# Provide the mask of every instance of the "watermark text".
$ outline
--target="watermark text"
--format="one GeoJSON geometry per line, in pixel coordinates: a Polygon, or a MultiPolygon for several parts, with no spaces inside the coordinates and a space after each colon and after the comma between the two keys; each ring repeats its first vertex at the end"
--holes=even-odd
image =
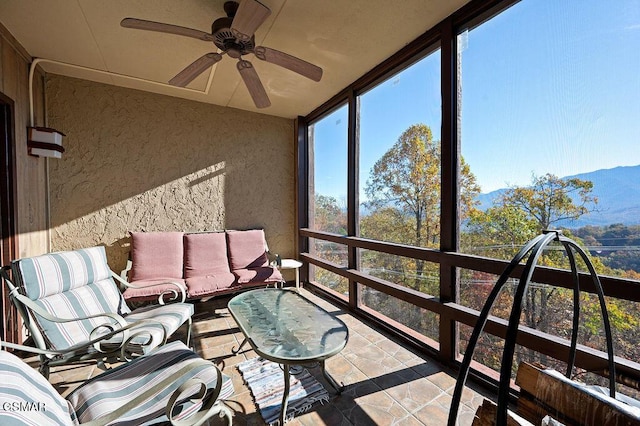
{"type": "Polygon", "coordinates": [[[25,412],[32,411],[46,411],[46,405],[44,402],[22,401],[15,401],[11,402],[3,402],[0,406],[3,411],[25,412]]]}

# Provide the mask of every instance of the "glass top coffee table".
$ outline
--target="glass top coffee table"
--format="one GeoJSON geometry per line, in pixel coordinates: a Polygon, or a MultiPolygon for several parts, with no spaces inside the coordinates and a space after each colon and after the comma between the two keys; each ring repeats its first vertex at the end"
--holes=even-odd
{"type": "Polygon", "coordinates": [[[290,386],[290,366],[318,362],[326,379],[339,393],[342,389],[326,371],[325,360],[339,353],[346,345],[348,338],[348,330],[344,322],[330,314],[295,291],[279,289],[259,289],[246,292],[232,298],[228,304],[229,311],[246,338],[234,353],[237,353],[248,342],[259,356],[282,365],[284,374],[284,391],[279,424],[284,425],[290,386]]]}

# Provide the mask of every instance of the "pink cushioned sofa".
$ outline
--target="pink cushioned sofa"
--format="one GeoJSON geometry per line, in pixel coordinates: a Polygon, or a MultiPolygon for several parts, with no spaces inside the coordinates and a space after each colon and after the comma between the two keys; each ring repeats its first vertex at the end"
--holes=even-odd
{"type": "Polygon", "coordinates": [[[144,288],[128,288],[123,293],[126,300],[149,300],[157,298],[162,292],[171,290],[171,285],[162,283],[175,282],[185,286],[188,299],[200,299],[233,292],[247,288],[282,282],[282,277],[277,267],[273,265],[272,258],[277,261],[278,257],[269,253],[263,229],[254,230],[230,230],[218,232],[187,233],[179,232],[131,232],[131,251],[129,264],[123,275],[131,283],[144,288]]]}

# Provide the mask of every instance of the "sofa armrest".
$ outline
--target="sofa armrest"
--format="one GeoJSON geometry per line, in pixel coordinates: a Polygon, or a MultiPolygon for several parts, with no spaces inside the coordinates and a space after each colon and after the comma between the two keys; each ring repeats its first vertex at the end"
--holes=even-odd
{"type": "MultiPolygon", "coordinates": [[[[163,305],[166,303],[165,296],[168,296],[168,302],[181,302],[181,303],[186,301],[186,288],[179,283],[172,281],[167,281],[161,284],[173,286],[175,289],[163,292],[158,295],[158,304],[163,305]]],[[[139,286],[128,282],[127,280],[116,274],[112,271],[113,278],[117,280],[122,286],[129,288],[143,288],[143,286],[139,286]]]]}
{"type": "Polygon", "coordinates": [[[131,272],[132,266],[133,264],[131,259],[128,259],[127,262],[125,269],[122,270],[120,274],[120,279],[121,277],[124,281],[128,282],[128,277],[130,270],[131,272]]]}

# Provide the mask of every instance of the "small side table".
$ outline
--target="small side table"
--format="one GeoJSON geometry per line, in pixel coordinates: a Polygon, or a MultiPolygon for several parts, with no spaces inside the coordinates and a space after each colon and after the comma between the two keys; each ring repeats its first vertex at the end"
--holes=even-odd
{"type": "Polygon", "coordinates": [[[279,267],[280,270],[289,269],[295,269],[296,283],[296,291],[300,291],[299,269],[303,264],[303,263],[297,260],[293,259],[283,259],[281,260],[281,264],[279,267]]]}

